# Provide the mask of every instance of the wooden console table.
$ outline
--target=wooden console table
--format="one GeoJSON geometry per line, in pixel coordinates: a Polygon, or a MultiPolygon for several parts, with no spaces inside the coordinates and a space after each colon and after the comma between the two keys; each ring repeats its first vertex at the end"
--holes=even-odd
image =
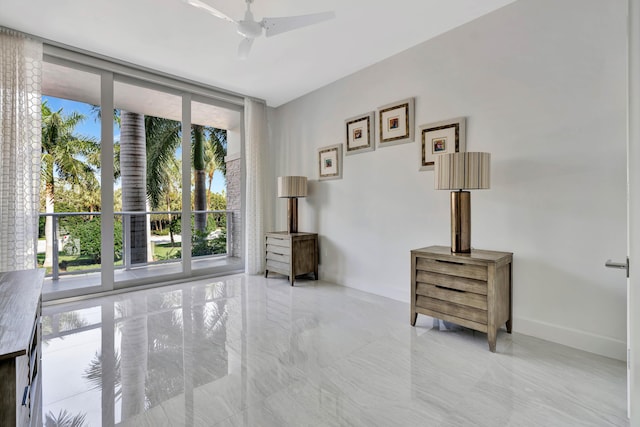
{"type": "Polygon", "coordinates": [[[452,254],[449,246],[433,246],[411,251],[411,325],[415,326],[418,313],[447,321],[482,332],[487,333],[490,350],[495,353],[497,330],[505,323],[507,332],[511,333],[512,327],[512,253],[480,250],[473,250],[468,254],[452,254]]]}
{"type": "Polygon", "coordinates": [[[268,275],[269,271],[271,271],[288,276],[291,286],[294,286],[295,277],[299,275],[313,273],[315,280],[318,280],[318,235],[314,233],[307,233],[303,232],[293,233],[289,233],[285,231],[279,232],[270,232],[266,233],[266,260],[265,279],[268,275]]]}
{"type": "Polygon", "coordinates": [[[41,331],[40,326],[41,304],[41,295],[45,269],[8,272],[0,272],[0,426],[42,426],[41,353],[41,331]]]}

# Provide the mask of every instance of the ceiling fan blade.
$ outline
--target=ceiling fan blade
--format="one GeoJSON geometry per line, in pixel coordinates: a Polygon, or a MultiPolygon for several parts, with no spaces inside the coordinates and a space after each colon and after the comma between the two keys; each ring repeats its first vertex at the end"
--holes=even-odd
{"type": "Polygon", "coordinates": [[[240,43],[238,49],[238,57],[241,59],[247,59],[248,56],[252,46],[254,39],[250,38],[244,38],[240,43]]]}
{"type": "Polygon", "coordinates": [[[214,16],[233,23],[237,22],[231,18],[213,7],[199,0],[183,0],[188,4],[192,6],[206,11],[214,16]]]}
{"type": "Polygon", "coordinates": [[[265,18],[260,22],[265,29],[265,35],[268,37],[272,36],[296,29],[311,25],[334,18],[336,14],[332,11],[330,12],[325,12],[313,14],[287,17],[265,18]]]}

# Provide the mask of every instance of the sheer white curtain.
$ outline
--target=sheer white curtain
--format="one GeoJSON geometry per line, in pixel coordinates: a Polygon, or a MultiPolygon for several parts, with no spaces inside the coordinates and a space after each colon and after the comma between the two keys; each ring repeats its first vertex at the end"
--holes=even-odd
{"type": "Polygon", "coordinates": [[[0,27],[0,271],[20,270],[36,267],[36,250],[38,231],[41,135],[41,86],[42,44],[13,31],[0,27]]]}
{"type": "Polygon", "coordinates": [[[246,261],[246,272],[250,274],[256,274],[264,271],[264,250],[263,243],[265,227],[265,169],[263,164],[268,136],[266,103],[246,98],[245,103],[245,131],[246,187],[246,246],[247,250],[246,261]]]}

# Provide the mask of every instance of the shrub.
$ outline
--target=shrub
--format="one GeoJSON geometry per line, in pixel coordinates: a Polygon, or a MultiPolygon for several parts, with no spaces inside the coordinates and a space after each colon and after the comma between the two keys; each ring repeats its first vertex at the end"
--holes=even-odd
{"type": "Polygon", "coordinates": [[[222,233],[218,236],[212,239],[208,239],[208,233],[204,232],[195,232],[192,238],[192,256],[201,256],[226,253],[226,229],[222,229],[222,233]]]}
{"type": "MultiPolygon", "coordinates": [[[[68,230],[70,234],[70,242],[73,242],[77,239],[80,243],[80,255],[90,257],[95,263],[100,263],[101,259],[101,242],[100,217],[94,217],[93,219],[75,224],[73,228],[68,230]]],[[[122,257],[122,224],[119,222],[114,222],[114,259],[119,261],[122,257]]]]}
{"type": "Polygon", "coordinates": [[[169,228],[172,234],[180,234],[181,232],[181,217],[174,217],[171,221],[169,225],[169,228]]]}

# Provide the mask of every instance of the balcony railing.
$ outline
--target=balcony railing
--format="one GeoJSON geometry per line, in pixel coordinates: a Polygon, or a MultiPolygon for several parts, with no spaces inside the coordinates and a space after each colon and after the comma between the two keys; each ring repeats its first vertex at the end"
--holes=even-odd
{"type": "MultiPolygon", "coordinates": [[[[181,261],[182,211],[127,211],[114,213],[114,253],[115,259],[114,268],[127,270],[136,267],[181,261]],[[154,252],[152,259],[136,257],[132,254],[132,231],[141,220],[144,221],[145,239],[155,251],[160,246],[164,249],[169,245],[166,255],[159,256],[154,252]],[[159,245],[155,243],[166,236],[159,245]],[[165,240],[171,238],[170,244],[165,240]]],[[[99,272],[101,263],[100,244],[100,224],[101,212],[61,212],[59,213],[41,213],[40,218],[51,217],[52,229],[52,240],[51,269],[46,272],[56,281],[61,275],[79,273],[99,272]],[[60,261],[61,256],[72,257],[77,256],[77,263],[82,262],[83,256],[87,268],[74,265],[75,271],[66,271],[68,260],[60,261]],[[95,259],[92,264],[86,259],[95,259]]],[[[192,237],[191,245],[192,259],[230,256],[233,251],[233,210],[207,210],[205,211],[192,211],[189,223],[192,237]],[[194,230],[193,219],[198,215],[205,215],[206,232],[198,232],[194,230]]],[[[38,254],[46,253],[46,244],[39,240],[38,254]]]]}

